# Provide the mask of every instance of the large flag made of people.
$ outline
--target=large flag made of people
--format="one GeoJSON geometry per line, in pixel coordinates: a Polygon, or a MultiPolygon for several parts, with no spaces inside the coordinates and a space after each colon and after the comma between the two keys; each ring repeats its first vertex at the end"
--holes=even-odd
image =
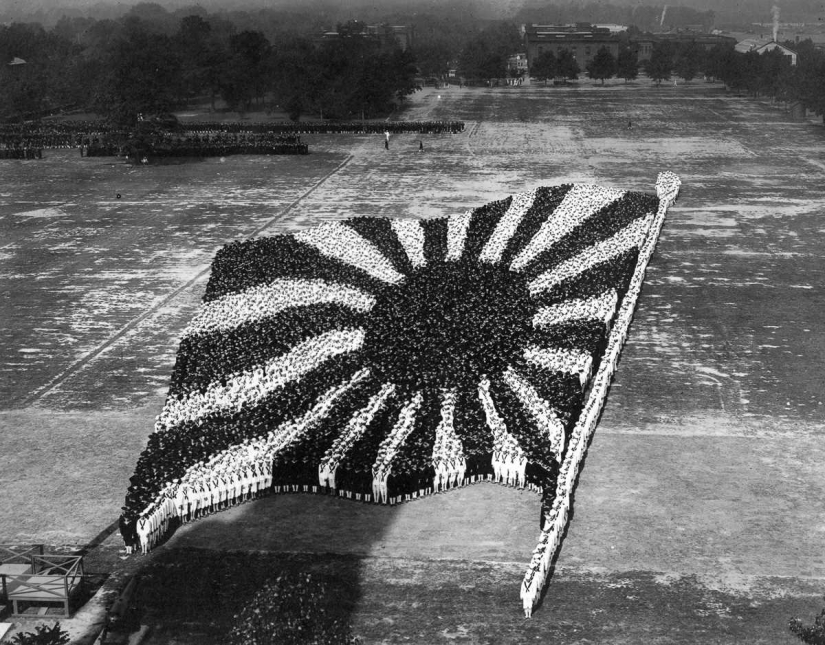
{"type": "Polygon", "coordinates": [[[681,180],[667,171],[658,176],[655,195],[587,184],[542,187],[448,217],[423,220],[362,217],[326,223],[292,234],[231,243],[217,252],[202,306],[183,333],[167,399],[132,478],[122,519],[146,551],[176,522],[186,521],[267,492],[309,492],[330,494],[366,503],[393,504],[485,480],[534,489],[541,504],[541,535],[520,591],[526,614],[532,612],[564,530],[579,466],[601,411],[666,212],[677,196],[681,180]]]}

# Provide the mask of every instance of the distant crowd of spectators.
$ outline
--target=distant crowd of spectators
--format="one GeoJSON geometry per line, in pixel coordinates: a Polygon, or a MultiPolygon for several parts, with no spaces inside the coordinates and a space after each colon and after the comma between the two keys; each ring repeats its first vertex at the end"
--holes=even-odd
{"type": "Polygon", "coordinates": [[[464,121],[347,122],[287,122],[265,123],[215,122],[188,122],[169,129],[142,133],[101,121],[87,120],[53,123],[0,124],[0,159],[41,159],[43,149],[78,148],[82,156],[112,156],[136,153],[141,157],[204,157],[240,154],[308,154],[308,146],[299,139],[302,134],[397,134],[407,133],[430,134],[454,134],[464,131],[464,121]]]}

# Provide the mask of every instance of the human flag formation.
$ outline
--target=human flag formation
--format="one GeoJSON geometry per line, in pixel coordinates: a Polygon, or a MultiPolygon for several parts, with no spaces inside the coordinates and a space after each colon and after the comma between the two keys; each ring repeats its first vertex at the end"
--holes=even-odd
{"type": "Polygon", "coordinates": [[[541,498],[542,532],[520,591],[528,617],[538,597],[567,522],[570,498],[588,441],[595,428],[667,210],[679,193],[680,179],[667,171],[658,176],[655,195],[585,184],[542,187],[445,218],[422,220],[362,217],[320,225],[300,232],[228,244],[217,253],[202,306],[183,333],[167,399],[130,482],[120,526],[146,552],[175,525],[269,492],[308,492],[330,494],[367,503],[396,504],[484,480],[533,489],[541,498]]]}

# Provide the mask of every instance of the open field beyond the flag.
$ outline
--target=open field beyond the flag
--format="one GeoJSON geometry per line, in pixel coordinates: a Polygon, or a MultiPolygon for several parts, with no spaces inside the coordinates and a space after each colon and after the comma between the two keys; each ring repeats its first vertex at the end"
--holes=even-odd
{"type": "MultiPolygon", "coordinates": [[[[599,428],[592,443],[575,497],[574,513],[546,599],[528,623],[522,619],[517,591],[538,533],[539,500],[533,494],[484,484],[389,509],[305,495],[268,497],[188,526],[151,557],[166,561],[175,547],[183,560],[204,549],[261,550],[286,567],[293,552],[317,570],[348,572],[355,632],[369,642],[793,643],[785,625],[792,614],[811,620],[821,607],[825,576],[825,284],[825,130],[710,85],[648,87],[568,88],[534,86],[430,91],[416,95],[403,119],[465,119],[468,129],[462,135],[395,135],[386,151],[381,136],[305,136],[312,154],[304,157],[232,157],[185,164],[134,168],[115,158],[81,158],[76,150],[45,151],[43,161],[4,161],[0,174],[0,540],[84,545],[115,521],[139,453],[163,402],[181,331],[196,310],[215,251],[230,240],[291,231],[320,222],[360,215],[442,217],[538,186],[584,181],[652,193],[657,172],[670,169],[683,179],[681,195],[668,214],[599,428]]],[[[205,618],[183,632],[218,638],[205,618]]],[[[102,546],[114,553],[120,537],[112,536],[102,546]]]]}

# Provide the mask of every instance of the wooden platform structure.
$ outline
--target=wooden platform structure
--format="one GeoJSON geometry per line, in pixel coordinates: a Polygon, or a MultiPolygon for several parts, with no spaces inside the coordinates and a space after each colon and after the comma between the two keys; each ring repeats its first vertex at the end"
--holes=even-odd
{"type": "Polygon", "coordinates": [[[83,557],[75,555],[47,554],[29,554],[29,563],[11,563],[3,566],[15,567],[15,571],[3,575],[3,590],[7,601],[13,602],[13,615],[25,615],[20,609],[20,603],[42,605],[37,615],[45,615],[49,604],[59,603],[63,607],[63,616],[70,617],[70,599],[82,586],[84,576],[83,557]]]}
{"type": "Polygon", "coordinates": [[[45,547],[41,544],[25,545],[8,545],[0,544],[0,602],[7,602],[7,576],[13,576],[29,573],[33,573],[31,566],[31,557],[37,555],[43,556],[45,547]]]}

